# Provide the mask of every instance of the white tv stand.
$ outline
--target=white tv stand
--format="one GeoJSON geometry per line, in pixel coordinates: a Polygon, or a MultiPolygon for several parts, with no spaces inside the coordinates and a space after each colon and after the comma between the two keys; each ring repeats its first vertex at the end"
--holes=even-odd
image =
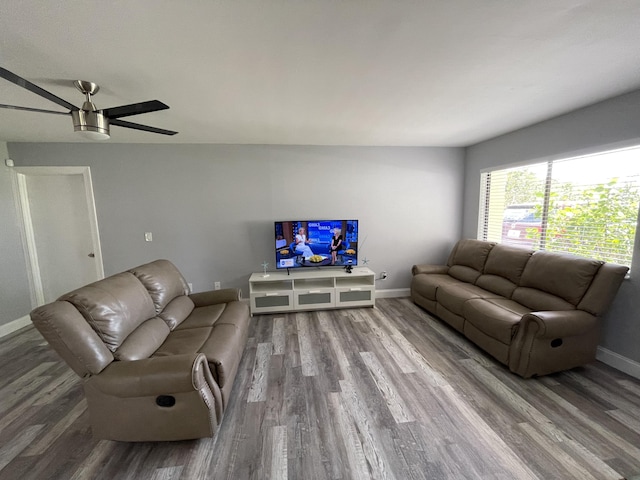
{"type": "Polygon", "coordinates": [[[263,273],[253,273],[249,279],[250,295],[250,306],[251,314],[294,311],[371,306],[375,306],[375,273],[366,267],[354,267],[351,273],[347,273],[344,269],[320,268],[309,267],[294,270],[289,273],[283,272],[271,272],[265,277],[263,273]]]}

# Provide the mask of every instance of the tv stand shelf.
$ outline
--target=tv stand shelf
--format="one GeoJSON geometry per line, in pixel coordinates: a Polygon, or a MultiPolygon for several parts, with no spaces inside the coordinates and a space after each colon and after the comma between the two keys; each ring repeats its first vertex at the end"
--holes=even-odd
{"type": "Polygon", "coordinates": [[[293,271],[289,274],[281,272],[271,272],[266,277],[261,273],[253,273],[249,280],[251,314],[297,311],[368,306],[373,307],[375,303],[375,273],[366,267],[355,267],[350,274],[341,269],[303,269],[293,271]]]}

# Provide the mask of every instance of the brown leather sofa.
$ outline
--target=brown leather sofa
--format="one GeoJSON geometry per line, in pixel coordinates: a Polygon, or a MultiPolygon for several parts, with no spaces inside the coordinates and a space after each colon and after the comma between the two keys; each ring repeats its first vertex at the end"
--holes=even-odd
{"type": "Polygon", "coordinates": [[[413,265],[412,270],[411,297],[415,303],[442,319],[514,372],[525,378],[547,374],[576,367],[594,361],[600,336],[600,323],[598,318],[611,303],[628,270],[627,267],[570,255],[524,249],[494,243],[468,239],[459,241],[452,250],[446,265],[413,265]]]}
{"type": "Polygon", "coordinates": [[[88,285],[64,295],[54,302],[37,308],[30,314],[33,323],[55,350],[82,379],[94,436],[105,439],[125,441],[160,441],[212,437],[216,432],[229,399],[233,383],[246,343],[250,316],[248,306],[240,300],[240,290],[228,289],[199,293],[189,295],[186,281],[176,267],[168,260],[158,260],[88,285]]]}

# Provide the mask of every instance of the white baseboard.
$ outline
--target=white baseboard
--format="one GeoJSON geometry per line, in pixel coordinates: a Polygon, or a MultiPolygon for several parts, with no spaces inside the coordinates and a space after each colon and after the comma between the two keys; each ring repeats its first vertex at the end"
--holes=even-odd
{"type": "Polygon", "coordinates": [[[377,298],[387,298],[404,297],[408,297],[410,294],[410,288],[403,288],[401,289],[376,289],[375,294],[377,298]]]}
{"type": "Polygon", "coordinates": [[[25,316],[7,323],[3,325],[0,325],[0,338],[1,338],[29,325],[32,323],[29,315],[25,315],[25,316]]]}
{"type": "Polygon", "coordinates": [[[633,377],[640,379],[640,363],[602,347],[598,347],[596,355],[596,359],[602,362],[633,377]]]}

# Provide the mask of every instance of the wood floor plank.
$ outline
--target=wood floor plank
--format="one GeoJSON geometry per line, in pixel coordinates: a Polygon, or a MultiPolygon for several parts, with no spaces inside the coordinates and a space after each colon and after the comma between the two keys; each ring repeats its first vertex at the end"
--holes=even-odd
{"type": "Polygon", "coordinates": [[[540,393],[550,399],[555,405],[564,410],[564,414],[569,416],[592,430],[605,439],[606,443],[616,449],[636,459],[640,459],[640,442],[631,443],[617,434],[599,424],[591,418],[587,416],[581,411],[554,392],[544,388],[540,383],[535,383],[531,386],[540,393]]]}
{"type": "Polygon", "coordinates": [[[375,314],[367,319],[367,322],[378,340],[398,366],[403,373],[415,373],[416,371],[414,363],[407,357],[400,345],[397,344],[390,335],[381,328],[378,324],[379,320],[375,314]]]}
{"type": "Polygon", "coordinates": [[[346,462],[348,477],[355,480],[365,480],[371,478],[367,461],[357,428],[353,419],[349,416],[343,403],[343,398],[339,392],[329,392],[328,399],[332,413],[332,419],[337,436],[340,438],[340,443],[346,455],[346,462]]]}
{"type": "Polygon", "coordinates": [[[287,436],[287,426],[276,426],[271,429],[273,438],[272,443],[270,480],[287,480],[288,476],[287,436]]]}
{"type": "Polygon", "coordinates": [[[54,425],[50,427],[45,435],[27,449],[24,454],[25,456],[40,455],[55,442],[55,440],[65,433],[65,430],[72,424],[86,411],[87,407],[86,399],[79,402],[58,422],[54,425]]]}
{"type": "Polygon", "coordinates": [[[354,422],[359,432],[362,444],[362,449],[368,464],[372,466],[370,472],[372,478],[388,480],[396,478],[394,474],[389,467],[389,463],[384,452],[379,449],[378,434],[371,420],[366,413],[367,409],[352,382],[348,380],[344,380],[340,382],[342,390],[342,395],[341,400],[345,406],[351,418],[354,422]]]}
{"type": "MultiPolygon", "coordinates": [[[[620,476],[616,472],[611,469],[600,469],[600,475],[596,477],[583,467],[581,463],[577,461],[570,455],[566,453],[559,447],[558,442],[550,442],[548,438],[539,432],[528,423],[523,423],[519,426],[531,439],[545,450],[551,455],[565,468],[567,477],[570,475],[574,478],[585,480],[620,480],[620,476]]],[[[606,467],[606,463],[602,466],[606,467]]]]}
{"type": "Polygon", "coordinates": [[[325,334],[327,338],[329,346],[343,375],[347,372],[350,366],[348,358],[342,343],[339,338],[340,333],[336,328],[336,321],[332,321],[330,315],[326,312],[318,312],[319,325],[321,329],[325,334]]]}
{"type": "Polygon", "coordinates": [[[30,445],[33,440],[39,433],[45,425],[33,425],[26,428],[13,442],[4,444],[0,450],[0,471],[4,469],[10,462],[26,448],[30,445]]]}
{"type": "Polygon", "coordinates": [[[255,363],[252,380],[247,402],[258,402],[266,400],[269,365],[270,358],[272,351],[272,343],[259,343],[257,349],[255,363]]]}
{"type": "Polygon", "coordinates": [[[285,353],[286,331],[286,319],[283,317],[278,317],[273,320],[272,340],[273,348],[273,354],[277,355],[281,355],[285,353]]]}
{"type": "Polygon", "coordinates": [[[308,314],[300,314],[296,319],[298,338],[300,349],[300,354],[303,376],[313,376],[318,375],[318,367],[315,359],[313,355],[313,345],[309,325],[310,319],[308,314]]]}
{"type": "Polygon", "coordinates": [[[390,411],[397,423],[403,423],[415,421],[415,417],[402,399],[398,394],[393,383],[376,357],[370,352],[361,352],[360,354],[368,368],[372,376],[390,411]]]}
{"type": "Polygon", "coordinates": [[[183,466],[175,466],[173,467],[167,467],[161,468],[156,470],[151,478],[153,480],[177,480],[181,477],[183,466]]]}
{"type": "Polygon", "coordinates": [[[96,478],[103,464],[106,463],[106,459],[110,456],[117,445],[116,442],[101,440],[95,446],[88,457],[79,464],[73,474],[70,480],[82,480],[90,478],[96,478]]]}
{"type": "Polygon", "coordinates": [[[605,412],[605,413],[618,421],[623,425],[640,435],[640,416],[631,415],[624,411],[620,410],[611,410],[605,412]]]}
{"type": "Polygon", "coordinates": [[[218,479],[234,480],[293,479],[341,480],[360,479],[445,480],[472,479],[632,479],[640,475],[640,381],[598,362],[566,372],[525,380],[513,374],[457,332],[415,305],[409,298],[382,298],[377,307],[252,316],[249,337],[222,423],[214,438],[176,442],[127,443],[93,439],[80,379],[67,367],[31,326],[0,340],[0,480],[83,479],[101,480],[218,479]]]}

